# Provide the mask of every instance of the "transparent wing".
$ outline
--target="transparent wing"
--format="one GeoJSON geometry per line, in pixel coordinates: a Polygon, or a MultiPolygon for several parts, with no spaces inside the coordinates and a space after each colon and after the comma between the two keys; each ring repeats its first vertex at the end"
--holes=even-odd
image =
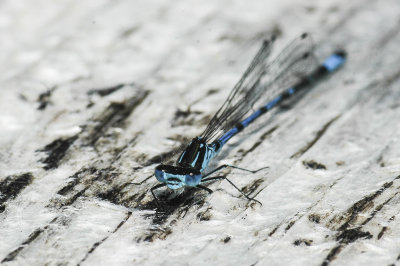
{"type": "Polygon", "coordinates": [[[299,82],[305,77],[311,74],[312,71],[315,70],[318,65],[316,58],[313,53],[313,43],[311,37],[307,34],[303,34],[286,47],[268,66],[265,73],[261,79],[259,85],[254,93],[257,97],[256,104],[266,104],[274,98],[299,82]]]}
{"type": "Polygon", "coordinates": [[[267,58],[271,51],[272,41],[265,41],[248,68],[233,89],[224,103],[214,116],[201,136],[209,143],[220,137],[243,119],[256,104],[265,104],[273,99],[283,91],[288,89],[302,78],[310,73],[316,66],[316,61],[312,53],[313,47],[311,37],[305,33],[290,43],[272,62],[268,63],[267,58]]]}
{"type": "Polygon", "coordinates": [[[240,107],[243,111],[248,103],[245,99],[247,96],[252,95],[252,92],[262,76],[262,74],[265,70],[267,63],[266,59],[267,59],[271,51],[272,45],[272,41],[264,41],[261,47],[245,72],[232,90],[224,103],[216,113],[201,136],[208,141],[212,139],[216,135],[226,129],[233,122],[233,118],[238,116],[235,110],[236,107],[240,107]],[[229,118],[229,121],[225,120],[229,118]]]}

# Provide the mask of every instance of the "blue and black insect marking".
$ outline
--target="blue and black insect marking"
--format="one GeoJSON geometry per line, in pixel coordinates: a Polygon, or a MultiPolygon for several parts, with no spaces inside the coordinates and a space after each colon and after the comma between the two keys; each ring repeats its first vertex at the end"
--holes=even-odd
{"type": "Polygon", "coordinates": [[[155,170],[155,175],[160,184],[153,187],[150,191],[158,203],[154,190],[166,186],[171,189],[178,189],[184,187],[196,187],[212,193],[212,190],[202,185],[207,182],[220,179],[225,179],[248,199],[259,202],[245,194],[225,176],[209,177],[214,173],[226,167],[230,167],[251,172],[257,172],[229,165],[223,165],[205,174],[204,172],[210,162],[230,139],[252,123],[259,117],[288,98],[338,69],[343,65],[346,59],[345,51],[337,51],[327,58],[322,64],[318,65],[313,54],[313,45],[309,35],[304,33],[287,46],[274,60],[267,62],[274,39],[264,42],[247,69],[241,78],[230,93],[227,99],[211,120],[203,133],[193,139],[179,157],[175,165],[159,164],[155,170]],[[249,114],[255,104],[260,106],[254,113],[249,114]]]}

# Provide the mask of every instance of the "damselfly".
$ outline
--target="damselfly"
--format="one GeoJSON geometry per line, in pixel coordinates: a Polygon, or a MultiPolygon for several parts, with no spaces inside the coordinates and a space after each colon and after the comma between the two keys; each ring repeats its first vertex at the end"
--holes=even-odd
{"type": "Polygon", "coordinates": [[[257,172],[230,165],[224,164],[207,173],[203,174],[209,163],[220,151],[225,144],[234,136],[252,123],[259,117],[286,99],[292,96],[337,69],[345,62],[346,56],[344,51],[337,51],[327,58],[322,64],[318,65],[313,54],[313,44],[309,35],[304,33],[293,41],[273,60],[268,63],[267,59],[271,51],[274,38],[264,42],[247,69],[230,93],[227,99],[213,117],[202,134],[193,139],[179,157],[174,165],[160,164],[154,169],[157,180],[162,183],[151,188],[151,193],[158,203],[154,190],[166,186],[171,189],[178,189],[184,187],[196,187],[212,193],[211,189],[202,185],[213,180],[225,179],[249,200],[253,200],[261,204],[260,202],[242,192],[236,185],[224,176],[209,177],[213,174],[226,167],[230,167],[251,172],[257,172]],[[253,107],[259,107],[256,111],[249,115],[253,107]]]}

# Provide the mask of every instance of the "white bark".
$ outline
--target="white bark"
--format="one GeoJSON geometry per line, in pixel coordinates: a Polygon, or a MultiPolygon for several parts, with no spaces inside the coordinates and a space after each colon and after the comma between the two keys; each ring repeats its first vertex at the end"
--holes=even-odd
{"type": "Polygon", "coordinates": [[[385,265],[398,263],[400,255],[399,242],[400,130],[400,80],[399,53],[400,5],[398,0],[374,1],[170,1],[42,1],[1,1],[0,6],[1,74],[0,83],[0,261],[12,265],[130,265],[336,265],[385,265]],[[158,183],[152,175],[159,155],[172,150],[185,138],[192,138],[201,132],[240,76],[263,39],[274,33],[278,35],[274,53],[303,31],[312,33],[316,46],[316,54],[321,60],[337,48],[346,49],[349,59],[343,69],[318,84],[286,110],[278,110],[261,129],[233,138],[212,167],[226,162],[249,169],[270,168],[254,174],[231,170],[224,173],[239,187],[253,190],[262,206],[247,202],[226,182],[217,182],[208,186],[215,191],[212,195],[189,191],[167,204],[167,213],[157,213],[149,189],[158,183]],[[177,115],[177,110],[185,111],[190,107],[188,115],[177,115]]]}

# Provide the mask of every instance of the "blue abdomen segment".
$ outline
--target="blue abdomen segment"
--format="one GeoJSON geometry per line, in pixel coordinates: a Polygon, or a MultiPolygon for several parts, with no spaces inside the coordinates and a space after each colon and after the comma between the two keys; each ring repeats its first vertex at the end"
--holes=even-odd
{"type": "Polygon", "coordinates": [[[217,141],[221,143],[221,145],[223,145],[232,137],[237,133],[239,132],[239,129],[236,127],[230,130],[226,133],[217,141]]]}
{"type": "MultiPolygon", "coordinates": [[[[278,96],[268,103],[266,104],[248,117],[241,122],[234,128],[229,131],[221,137],[218,141],[223,145],[233,136],[240,131],[245,128],[255,120],[263,114],[271,109],[281,101],[283,97],[282,95],[278,95],[278,96]]],[[[292,94],[294,93],[294,88],[292,88],[287,91],[287,93],[292,94]]]]}
{"type": "Polygon", "coordinates": [[[323,62],[323,66],[330,72],[332,72],[334,71],[344,64],[346,58],[345,57],[345,53],[342,51],[338,51],[330,56],[323,62]]]}

